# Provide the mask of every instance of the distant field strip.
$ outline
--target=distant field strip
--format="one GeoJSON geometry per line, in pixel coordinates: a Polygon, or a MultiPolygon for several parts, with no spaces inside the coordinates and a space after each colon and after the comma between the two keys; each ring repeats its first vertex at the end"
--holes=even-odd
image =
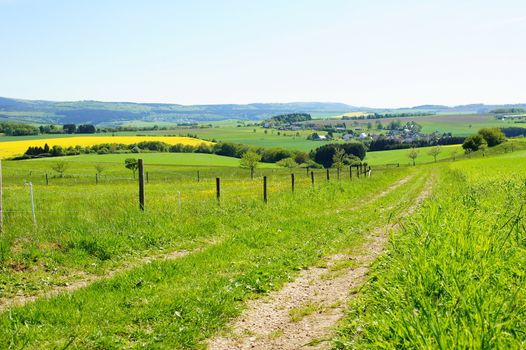
{"type": "Polygon", "coordinates": [[[164,142],[171,145],[182,144],[195,146],[201,144],[211,144],[211,142],[193,138],[187,137],[153,136],[81,136],[77,137],[55,138],[0,142],[0,158],[5,158],[24,154],[28,147],[42,147],[46,144],[50,147],[56,145],[64,147],[76,146],[80,146],[84,147],[107,143],[128,144],[134,144],[145,141],[157,141],[164,142]]]}

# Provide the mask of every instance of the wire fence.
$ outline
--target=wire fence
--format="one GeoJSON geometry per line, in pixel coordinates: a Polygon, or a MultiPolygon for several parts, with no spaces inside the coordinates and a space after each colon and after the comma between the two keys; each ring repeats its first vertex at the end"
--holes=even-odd
{"type": "Polygon", "coordinates": [[[155,168],[148,169],[141,165],[138,176],[125,177],[120,174],[112,175],[108,174],[92,176],[85,173],[69,173],[67,177],[51,177],[43,170],[8,169],[7,174],[3,176],[0,163],[0,230],[3,230],[6,223],[5,219],[14,224],[23,217],[32,220],[35,226],[43,219],[49,219],[49,214],[60,214],[64,216],[74,214],[79,215],[98,210],[102,206],[114,209],[118,207],[148,209],[149,205],[158,206],[168,204],[180,209],[184,205],[201,200],[208,203],[213,202],[220,206],[226,201],[239,202],[245,199],[260,200],[267,204],[270,196],[283,193],[292,193],[317,188],[321,184],[333,181],[350,181],[371,176],[373,169],[362,164],[341,169],[264,169],[251,178],[248,172],[229,169],[204,169],[180,171],[155,168]]]}

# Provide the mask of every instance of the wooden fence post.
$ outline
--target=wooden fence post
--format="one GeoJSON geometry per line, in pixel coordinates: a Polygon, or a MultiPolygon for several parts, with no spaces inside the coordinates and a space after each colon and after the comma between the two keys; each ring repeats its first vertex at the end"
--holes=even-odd
{"type": "Polygon", "coordinates": [[[149,183],[149,172],[146,172],[146,183],[149,183]]]}
{"type": "Polygon", "coordinates": [[[295,175],[293,174],[291,174],[291,185],[292,193],[294,193],[295,187],[295,175]]]}
{"type": "Polygon", "coordinates": [[[311,171],[311,180],[312,186],[314,189],[315,182],[314,177],[314,173],[315,172],[311,171]]]}
{"type": "Polygon", "coordinates": [[[197,181],[199,184],[200,180],[200,173],[198,169],[197,174],[197,181]]]}
{"type": "Polygon", "coordinates": [[[144,210],[145,193],[144,192],[144,171],[143,160],[139,158],[138,162],[139,182],[139,202],[140,210],[144,210]]]}
{"type": "Polygon", "coordinates": [[[48,176],[47,172],[45,175],[46,186],[47,185],[49,185],[48,176]]]}
{"type": "Polygon", "coordinates": [[[29,182],[30,198],[32,214],[33,224],[35,228],[37,225],[35,210],[34,200],[33,187],[32,182],[29,182]]]}
{"type": "Polygon", "coordinates": [[[327,168],[326,171],[326,175],[327,181],[330,181],[330,175],[329,168],[327,168]]]}
{"type": "Polygon", "coordinates": [[[309,168],[307,165],[306,169],[306,173],[308,177],[309,175],[309,168]]]}
{"type": "Polygon", "coordinates": [[[218,176],[216,179],[216,198],[219,205],[220,203],[220,179],[218,176]]]}
{"type": "Polygon", "coordinates": [[[263,192],[264,202],[266,203],[268,202],[267,193],[267,176],[264,176],[263,179],[263,192]]]}
{"type": "Polygon", "coordinates": [[[2,161],[0,159],[0,232],[3,232],[3,185],[2,162],[1,164],[2,161]]]}
{"type": "Polygon", "coordinates": [[[352,180],[352,164],[351,166],[350,164],[349,169],[350,180],[352,180]]]}

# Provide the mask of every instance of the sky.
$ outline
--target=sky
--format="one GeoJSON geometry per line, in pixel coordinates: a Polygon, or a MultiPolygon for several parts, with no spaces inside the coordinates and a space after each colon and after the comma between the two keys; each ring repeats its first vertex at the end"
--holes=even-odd
{"type": "Polygon", "coordinates": [[[526,0],[289,0],[89,0],[0,0],[0,96],[26,99],[123,101],[192,104],[316,101],[348,103],[355,106],[398,107],[432,104],[455,105],[473,103],[499,104],[510,103],[526,103],[526,0]]]}

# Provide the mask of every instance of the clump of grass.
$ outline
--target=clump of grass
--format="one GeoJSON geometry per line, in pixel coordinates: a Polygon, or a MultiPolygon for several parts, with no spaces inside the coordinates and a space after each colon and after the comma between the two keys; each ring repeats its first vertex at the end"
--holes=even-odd
{"type": "Polygon", "coordinates": [[[312,314],[326,310],[326,307],[322,305],[310,303],[301,306],[290,310],[289,313],[290,320],[293,322],[298,322],[302,320],[304,318],[312,314]]]}

